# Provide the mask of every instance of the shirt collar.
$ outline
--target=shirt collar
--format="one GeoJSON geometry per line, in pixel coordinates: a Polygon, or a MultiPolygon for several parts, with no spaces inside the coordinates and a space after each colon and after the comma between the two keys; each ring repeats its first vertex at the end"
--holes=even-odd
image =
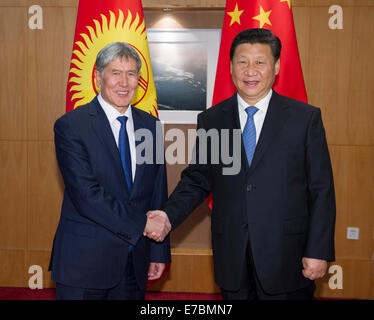
{"type": "Polygon", "coordinates": [[[98,95],[98,100],[106,115],[110,124],[111,124],[120,116],[127,116],[130,121],[132,121],[132,114],[131,103],[125,113],[126,114],[122,114],[108,103],[104,100],[100,92],[98,95]]]}
{"type": "MultiPolygon", "coordinates": [[[[257,112],[267,112],[268,107],[272,94],[273,90],[271,88],[269,92],[264,98],[263,98],[254,105],[260,110],[257,112]]],[[[242,97],[241,98],[238,92],[237,96],[239,112],[245,112],[245,109],[249,106],[248,103],[246,103],[242,97]]]]}

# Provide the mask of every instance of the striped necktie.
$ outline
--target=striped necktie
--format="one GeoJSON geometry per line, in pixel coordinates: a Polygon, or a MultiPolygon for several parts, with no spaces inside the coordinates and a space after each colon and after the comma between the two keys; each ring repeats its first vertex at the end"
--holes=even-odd
{"type": "Polygon", "coordinates": [[[247,156],[247,160],[250,167],[252,161],[256,146],[256,130],[253,117],[255,113],[260,109],[254,106],[250,106],[245,109],[245,110],[248,116],[247,121],[244,128],[242,136],[243,136],[243,142],[245,150],[247,156]]]}

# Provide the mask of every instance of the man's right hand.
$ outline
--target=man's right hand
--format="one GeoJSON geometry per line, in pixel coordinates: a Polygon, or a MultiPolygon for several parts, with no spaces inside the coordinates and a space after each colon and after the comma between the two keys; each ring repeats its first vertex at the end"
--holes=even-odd
{"type": "Polygon", "coordinates": [[[148,211],[147,214],[147,222],[144,230],[143,235],[148,237],[158,242],[160,242],[164,240],[164,239],[170,231],[171,229],[171,225],[169,220],[168,217],[164,211],[156,210],[152,211],[148,211]]]}

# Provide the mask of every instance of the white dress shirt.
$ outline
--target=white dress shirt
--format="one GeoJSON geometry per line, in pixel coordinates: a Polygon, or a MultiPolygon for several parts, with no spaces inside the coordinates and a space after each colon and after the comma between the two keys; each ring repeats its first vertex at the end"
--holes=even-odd
{"type": "MultiPolygon", "coordinates": [[[[254,105],[259,109],[256,113],[255,113],[253,118],[256,130],[256,144],[257,144],[263,125],[268,108],[269,104],[272,94],[272,89],[270,89],[269,93],[262,99],[254,105]]],[[[238,107],[240,122],[241,131],[243,132],[247,119],[248,116],[245,110],[249,105],[241,98],[239,94],[237,94],[238,103],[238,107]]]]}
{"type": "Polygon", "coordinates": [[[132,108],[130,104],[126,112],[122,114],[108,103],[102,98],[101,93],[98,94],[98,100],[105,113],[110,124],[117,147],[118,147],[119,135],[121,124],[117,118],[120,116],[127,116],[128,119],[126,123],[126,128],[128,136],[131,156],[132,168],[132,179],[134,183],[134,181],[136,170],[136,155],[134,125],[132,114],[132,108]]]}

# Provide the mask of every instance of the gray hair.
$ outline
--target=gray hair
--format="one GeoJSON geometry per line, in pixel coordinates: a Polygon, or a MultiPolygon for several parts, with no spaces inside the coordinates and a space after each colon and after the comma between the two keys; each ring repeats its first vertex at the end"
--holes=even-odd
{"type": "Polygon", "coordinates": [[[131,58],[136,61],[137,67],[139,73],[142,65],[141,59],[135,49],[128,44],[124,42],[114,42],[109,44],[102,49],[100,51],[97,56],[95,64],[96,69],[103,77],[103,71],[106,66],[112,61],[119,57],[122,59],[125,55],[126,59],[131,58]]]}

